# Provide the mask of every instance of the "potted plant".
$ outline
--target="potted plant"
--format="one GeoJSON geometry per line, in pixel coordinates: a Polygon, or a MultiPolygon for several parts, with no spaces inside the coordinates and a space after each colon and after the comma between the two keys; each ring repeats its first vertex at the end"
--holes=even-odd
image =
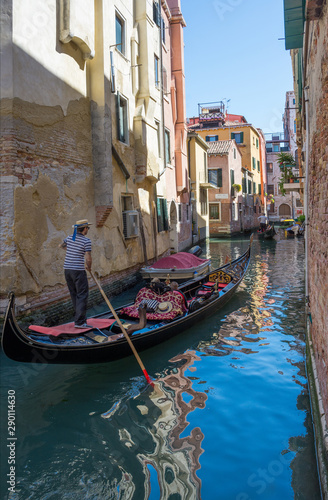
{"type": "Polygon", "coordinates": [[[286,192],[283,185],[288,182],[293,182],[293,176],[292,167],[296,165],[294,157],[289,153],[281,152],[277,155],[277,159],[281,173],[281,177],[279,179],[278,184],[281,194],[285,197],[286,192]]]}
{"type": "Polygon", "coordinates": [[[242,190],[242,186],[239,184],[233,184],[232,186],[236,192],[240,192],[242,190]]]}

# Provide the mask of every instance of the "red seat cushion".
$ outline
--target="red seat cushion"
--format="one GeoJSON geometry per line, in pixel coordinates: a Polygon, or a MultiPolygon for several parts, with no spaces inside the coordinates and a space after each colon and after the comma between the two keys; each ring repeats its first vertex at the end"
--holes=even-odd
{"type": "Polygon", "coordinates": [[[74,322],[69,323],[52,327],[45,327],[37,325],[30,325],[29,328],[31,331],[51,336],[58,336],[63,334],[68,335],[76,335],[90,331],[95,328],[101,329],[102,328],[107,328],[112,325],[116,320],[112,318],[110,319],[104,318],[87,318],[87,324],[90,325],[90,328],[75,328],[74,322]]]}

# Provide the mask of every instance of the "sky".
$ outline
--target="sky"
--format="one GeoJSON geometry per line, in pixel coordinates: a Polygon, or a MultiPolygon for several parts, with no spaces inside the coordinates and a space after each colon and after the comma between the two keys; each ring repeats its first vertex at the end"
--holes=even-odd
{"type": "Polygon", "coordinates": [[[187,25],[184,29],[186,93],[186,105],[187,117],[198,116],[198,103],[203,103],[223,101],[228,104],[228,113],[243,115],[251,123],[265,133],[283,132],[282,117],[284,111],[286,91],[293,90],[292,70],[290,52],[285,49],[284,33],[283,0],[181,0],[181,10],[187,25]]]}

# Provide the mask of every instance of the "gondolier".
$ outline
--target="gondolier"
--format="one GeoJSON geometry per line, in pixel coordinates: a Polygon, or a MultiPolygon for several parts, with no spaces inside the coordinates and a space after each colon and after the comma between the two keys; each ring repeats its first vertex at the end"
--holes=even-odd
{"type": "Polygon", "coordinates": [[[73,305],[75,318],[75,328],[82,328],[89,327],[86,323],[86,315],[89,290],[87,275],[86,270],[91,271],[92,260],[91,253],[91,240],[86,237],[91,224],[86,219],[79,220],[72,226],[74,229],[73,235],[68,236],[58,248],[66,249],[66,255],[64,265],[65,278],[71,297],[73,305]]]}
{"type": "Polygon", "coordinates": [[[258,217],[258,219],[260,222],[260,229],[261,231],[265,231],[267,227],[269,220],[268,222],[268,217],[266,215],[262,215],[258,217]]]}

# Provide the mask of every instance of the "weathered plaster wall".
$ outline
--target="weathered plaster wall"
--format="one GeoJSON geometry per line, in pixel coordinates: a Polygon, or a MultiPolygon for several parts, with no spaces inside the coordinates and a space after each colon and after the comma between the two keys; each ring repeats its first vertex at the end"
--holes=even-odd
{"type": "Polygon", "coordinates": [[[309,282],[310,309],[312,321],[311,331],[315,355],[315,361],[326,418],[328,423],[328,308],[327,304],[328,290],[327,270],[328,252],[328,118],[328,5],[326,1],[320,20],[312,22],[310,26],[309,40],[312,40],[308,53],[307,82],[309,86],[309,122],[310,144],[309,181],[309,214],[308,218],[309,282]]]}

